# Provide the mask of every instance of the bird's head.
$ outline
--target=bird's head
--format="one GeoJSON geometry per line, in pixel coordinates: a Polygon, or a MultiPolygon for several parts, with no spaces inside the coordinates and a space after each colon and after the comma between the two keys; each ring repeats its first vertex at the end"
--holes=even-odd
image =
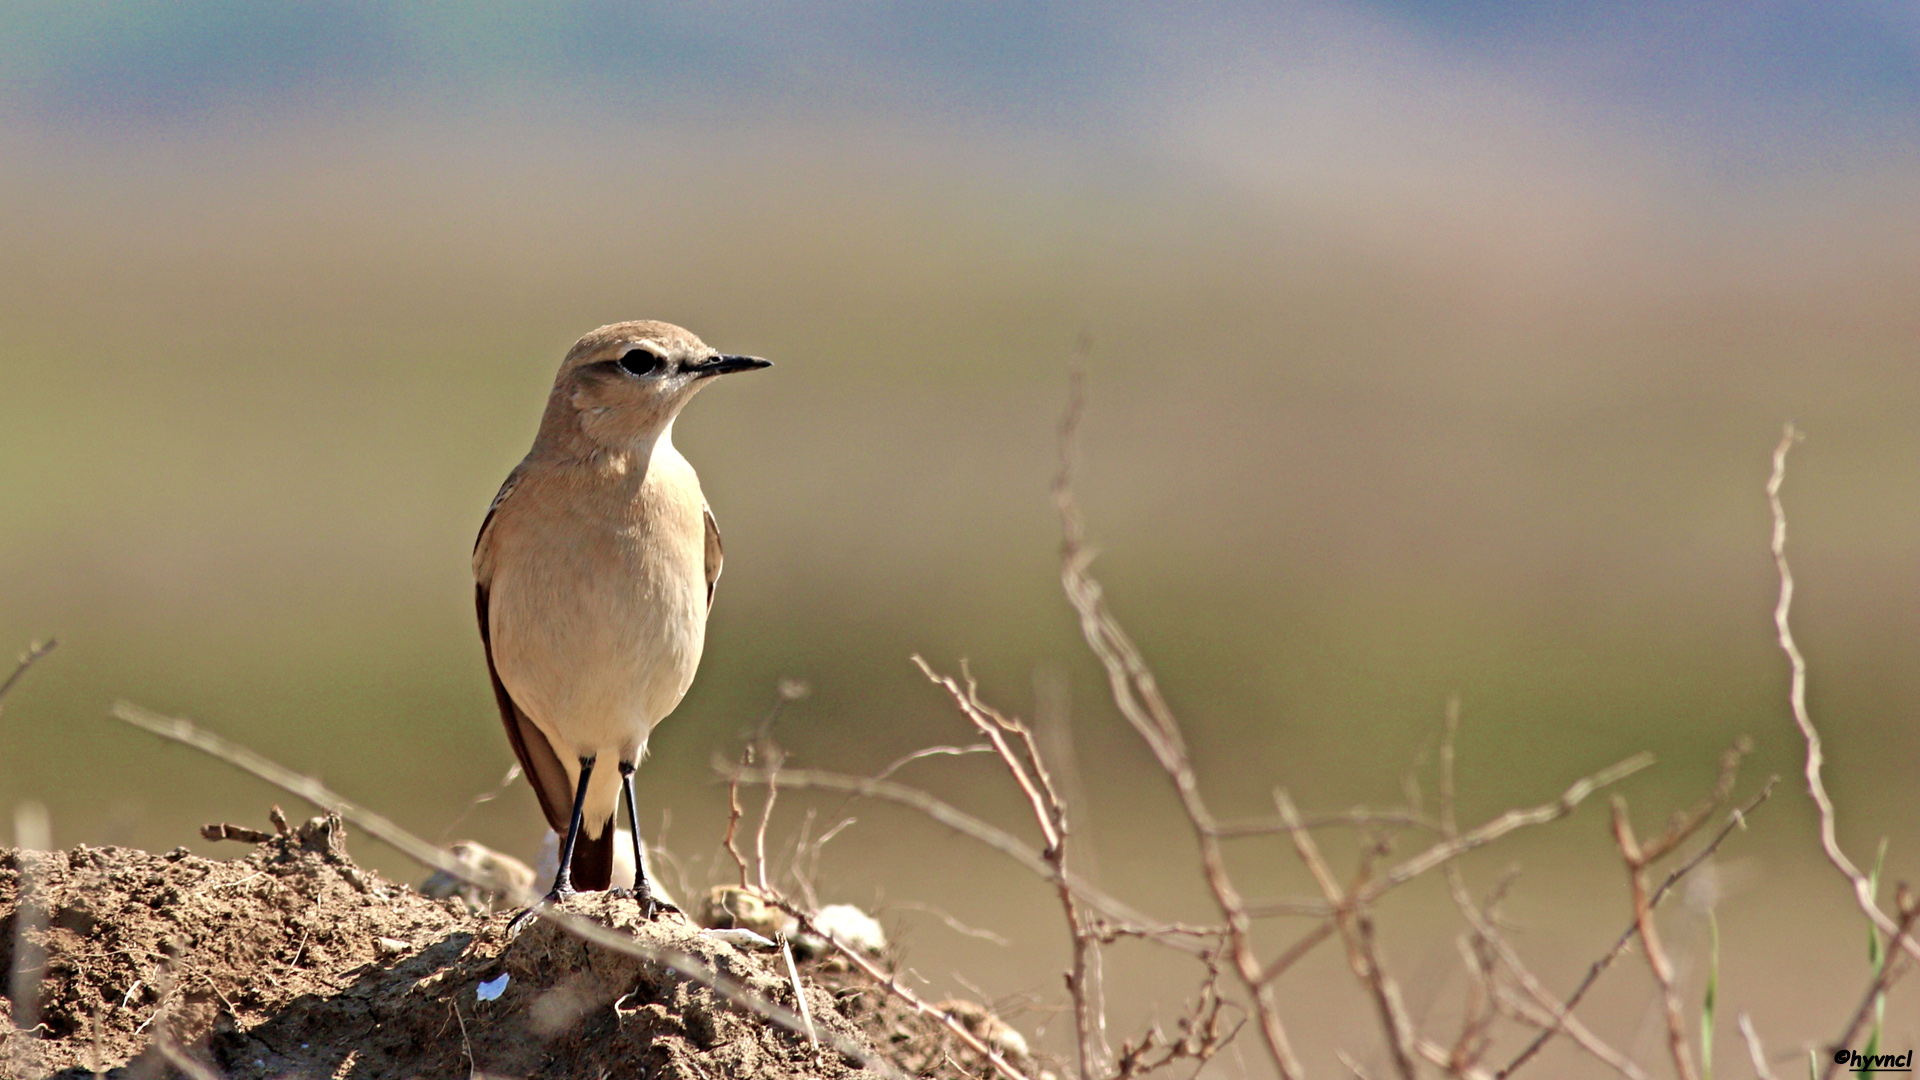
{"type": "Polygon", "coordinates": [[[681,327],[654,321],[632,321],[603,326],[582,337],[568,352],[558,372],[543,425],[544,436],[552,425],[583,436],[595,445],[612,448],[650,442],[667,430],[679,412],[701,387],[717,376],[771,366],[769,361],[753,357],[721,354],[681,327]]]}

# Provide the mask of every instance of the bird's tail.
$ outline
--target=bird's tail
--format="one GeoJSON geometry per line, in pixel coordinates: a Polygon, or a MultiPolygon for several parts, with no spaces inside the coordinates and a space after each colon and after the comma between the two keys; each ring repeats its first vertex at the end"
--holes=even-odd
{"type": "Polygon", "coordinates": [[[617,831],[610,821],[597,838],[589,837],[583,829],[577,838],[571,866],[571,879],[573,887],[582,891],[605,891],[611,884],[614,856],[614,842],[617,831]]]}

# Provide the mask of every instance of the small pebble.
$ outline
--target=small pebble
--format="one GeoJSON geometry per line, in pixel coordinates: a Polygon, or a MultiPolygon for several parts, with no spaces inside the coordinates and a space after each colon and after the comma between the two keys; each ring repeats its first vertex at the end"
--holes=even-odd
{"type": "Polygon", "coordinates": [[[814,926],[842,944],[854,950],[872,955],[880,955],[886,949],[886,937],[879,923],[859,908],[849,904],[831,904],[820,909],[813,919],[814,926]]]}

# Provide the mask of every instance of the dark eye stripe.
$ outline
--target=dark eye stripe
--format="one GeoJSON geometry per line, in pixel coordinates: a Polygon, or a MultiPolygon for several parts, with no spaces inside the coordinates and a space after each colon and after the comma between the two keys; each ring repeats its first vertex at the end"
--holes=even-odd
{"type": "Polygon", "coordinates": [[[658,373],[665,365],[664,359],[651,351],[643,348],[634,348],[625,353],[618,361],[619,366],[631,374],[641,376],[658,373]]]}

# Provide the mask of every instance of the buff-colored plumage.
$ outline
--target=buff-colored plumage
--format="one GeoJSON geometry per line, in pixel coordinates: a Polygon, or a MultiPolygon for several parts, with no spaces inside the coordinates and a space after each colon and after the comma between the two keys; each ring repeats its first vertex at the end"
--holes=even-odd
{"type": "Polygon", "coordinates": [[[622,774],[614,765],[639,761],[651,730],[678,705],[692,681],[703,650],[707,613],[722,561],[719,535],[694,470],[672,443],[672,424],[683,406],[714,375],[768,365],[765,361],[720,355],[683,329],[654,321],[605,326],[581,338],[562,362],[532,449],[503,485],[479,534],[473,560],[483,641],[510,740],[538,794],[550,825],[565,833],[583,759],[597,761],[582,806],[582,838],[572,866],[581,888],[604,888],[622,774]]]}

